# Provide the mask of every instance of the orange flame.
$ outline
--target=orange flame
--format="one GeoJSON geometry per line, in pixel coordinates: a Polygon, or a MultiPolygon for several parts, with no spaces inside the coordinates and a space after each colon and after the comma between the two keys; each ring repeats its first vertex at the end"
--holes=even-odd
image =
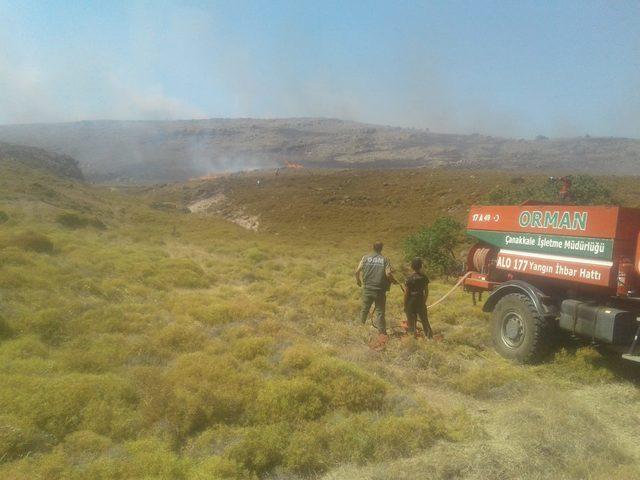
{"type": "Polygon", "coordinates": [[[215,174],[211,173],[198,177],[194,177],[189,179],[189,181],[206,180],[211,180],[219,178],[223,176],[223,174],[215,174]]]}
{"type": "Polygon", "coordinates": [[[286,168],[293,169],[300,169],[304,168],[304,166],[300,164],[294,163],[288,162],[290,161],[285,161],[285,164],[286,168]]]}

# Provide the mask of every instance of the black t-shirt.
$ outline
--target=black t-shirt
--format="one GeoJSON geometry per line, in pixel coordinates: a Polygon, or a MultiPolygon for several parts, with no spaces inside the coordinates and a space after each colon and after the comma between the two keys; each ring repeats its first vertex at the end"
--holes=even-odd
{"type": "Polygon", "coordinates": [[[417,273],[413,272],[407,279],[405,283],[406,288],[409,295],[409,300],[425,300],[425,290],[429,283],[429,280],[427,276],[421,273],[417,273]]]}

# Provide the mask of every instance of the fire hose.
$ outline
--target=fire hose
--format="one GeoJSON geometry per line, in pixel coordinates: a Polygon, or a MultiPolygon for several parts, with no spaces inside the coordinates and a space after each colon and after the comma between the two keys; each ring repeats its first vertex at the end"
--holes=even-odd
{"type": "Polygon", "coordinates": [[[435,302],[430,305],[427,306],[427,309],[430,309],[441,303],[443,301],[457,289],[472,272],[468,272],[463,276],[458,280],[458,281],[448,292],[435,302]]]}
{"type": "MultiPolygon", "coordinates": [[[[452,294],[457,288],[461,286],[464,281],[472,272],[468,272],[461,277],[453,287],[440,298],[435,302],[427,306],[427,309],[430,309],[436,306],[442,302],[452,294]]],[[[369,317],[372,319],[376,309],[375,306],[369,317]]],[[[398,284],[404,293],[405,289],[399,282],[398,284]]]]}

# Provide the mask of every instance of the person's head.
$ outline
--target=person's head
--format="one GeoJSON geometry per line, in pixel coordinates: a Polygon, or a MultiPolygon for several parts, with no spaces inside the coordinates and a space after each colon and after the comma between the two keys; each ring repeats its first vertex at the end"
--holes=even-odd
{"type": "Polygon", "coordinates": [[[411,262],[411,268],[416,272],[420,272],[423,266],[423,262],[421,258],[419,257],[415,257],[411,262]]]}
{"type": "Polygon", "coordinates": [[[373,250],[377,253],[381,253],[383,248],[383,243],[380,241],[375,241],[373,245],[373,250]]]}

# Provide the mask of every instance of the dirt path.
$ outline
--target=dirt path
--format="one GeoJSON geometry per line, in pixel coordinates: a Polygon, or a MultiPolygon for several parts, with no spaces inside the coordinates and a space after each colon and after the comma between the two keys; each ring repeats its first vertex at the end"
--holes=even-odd
{"type": "Polygon", "coordinates": [[[254,231],[258,231],[260,225],[258,216],[250,215],[246,214],[243,208],[234,206],[223,193],[217,193],[209,197],[195,201],[188,206],[189,212],[195,213],[221,216],[227,220],[248,230],[254,231]]]}

